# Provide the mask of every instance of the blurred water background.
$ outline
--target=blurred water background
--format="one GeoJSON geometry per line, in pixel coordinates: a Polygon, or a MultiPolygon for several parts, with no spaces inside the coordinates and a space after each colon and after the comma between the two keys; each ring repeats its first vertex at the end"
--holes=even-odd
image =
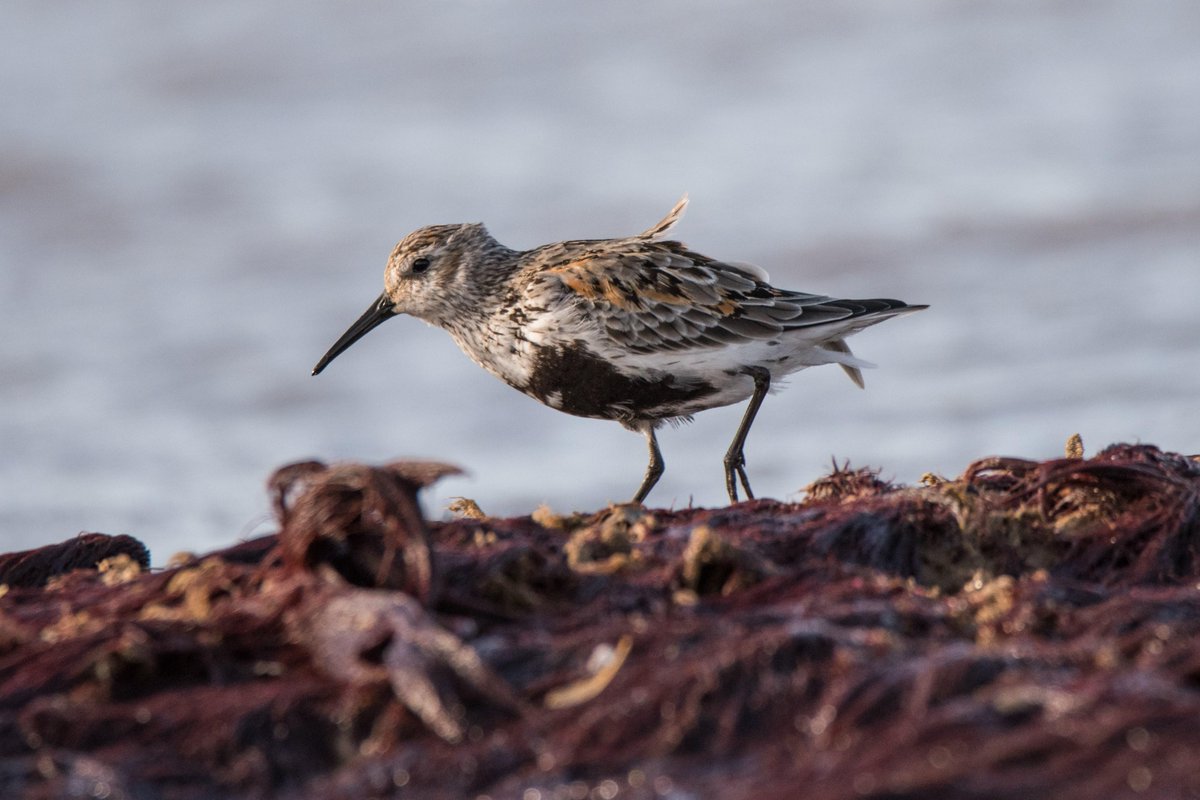
{"type": "MultiPolygon", "coordinates": [[[[8,5],[0,43],[0,541],[10,550],[59,541],[81,530],[138,535],[162,562],[176,549],[204,550],[270,529],[263,481],[276,465],[302,458],[384,460],[406,455],[445,459],[470,470],[427,495],[427,510],[437,517],[453,494],[474,497],[491,514],[526,513],[539,503],[586,511],[631,495],[644,469],[643,441],[614,424],[562,416],[509,389],[469,362],[444,334],[405,317],[386,323],[314,380],[311,365],[378,293],[389,248],[415,226],[481,220],[510,247],[635,233],[656,220],[687,190],[693,203],[677,234],[705,254],[761,264],[781,286],[843,296],[895,296],[933,309],[871,329],[852,340],[858,354],[879,364],[861,393],[834,367],[803,372],[763,407],[746,452],[758,493],[788,499],[837,459],[881,468],[885,477],[913,483],[925,470],[957,475],[975,456],[1055,457],[1070,433],[1080,431],[1090,452],[1117,439],[1149,442],[1192,453],[1200,444],[1200,2],[1179,0],[718,2],[296,3],[219,0],[194,4],[65,1],[8,5]]],[[[662,437],[668,470],[650,502],[671,505],[724,503],[720,461],[742,409],[715,410],[662,437]]]]}

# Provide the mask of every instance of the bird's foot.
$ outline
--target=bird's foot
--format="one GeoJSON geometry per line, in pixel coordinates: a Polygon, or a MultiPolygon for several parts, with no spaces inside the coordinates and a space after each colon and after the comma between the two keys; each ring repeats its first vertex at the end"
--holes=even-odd
{"type": "Polygon", "coordinates": [[[754,500],[754,495],[749,483],[746,471],[744,454],[740,451],[734,454],[727,455],[724,462],[725,468],[726,486],[731,504],[739,502],[737,483],[740,482],[747,499],[754,500]]]}

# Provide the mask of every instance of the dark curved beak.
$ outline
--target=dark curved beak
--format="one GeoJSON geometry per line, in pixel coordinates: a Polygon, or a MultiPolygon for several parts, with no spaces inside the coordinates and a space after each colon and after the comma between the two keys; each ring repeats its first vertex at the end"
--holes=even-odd
{"type": "Polygon", "coordinates": [[[386,320],[397,315],[394,305],[384,293],[366,311],[334,344],[318,362],[311,373],[315,376],[320,373],[331,361],[370,331],[386,320]]]}

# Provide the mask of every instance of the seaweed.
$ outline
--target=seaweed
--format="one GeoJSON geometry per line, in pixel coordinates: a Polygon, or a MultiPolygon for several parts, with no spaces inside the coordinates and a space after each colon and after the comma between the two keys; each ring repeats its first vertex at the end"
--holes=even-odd
{"type": "Polygon", "coordinates": [[[462,517],[428,522],[417,501],[420,489],[455,468],[424,462],[289,465],[267,482],[279,522],[278,533],[153,571],[136,539],[88,536],[0,560],[0,795],[18,797],[540,797],[989,798],[1200,797],[1200,463],[1147,445],[1117,445],[1084,459],[1081,444],[1065,459],[982,458],[953,480],[929,476],[918,486],[898,486],[843,464],[809,487],[801,502],[751,501],[726,508],[666,510],[619,505],[593,513],[492,519],[466,500],[462,517]]]}

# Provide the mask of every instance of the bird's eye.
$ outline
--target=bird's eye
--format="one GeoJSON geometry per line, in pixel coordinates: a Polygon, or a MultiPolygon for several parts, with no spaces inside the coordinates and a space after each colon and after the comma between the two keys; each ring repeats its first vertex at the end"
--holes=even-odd
{"type": "Polygon", "coordinates": [[[431,261],[425,257],[420,257],[412,261],[411,268],[412,273],[417,274],[421,274],[428,270],[431,261]]]}

